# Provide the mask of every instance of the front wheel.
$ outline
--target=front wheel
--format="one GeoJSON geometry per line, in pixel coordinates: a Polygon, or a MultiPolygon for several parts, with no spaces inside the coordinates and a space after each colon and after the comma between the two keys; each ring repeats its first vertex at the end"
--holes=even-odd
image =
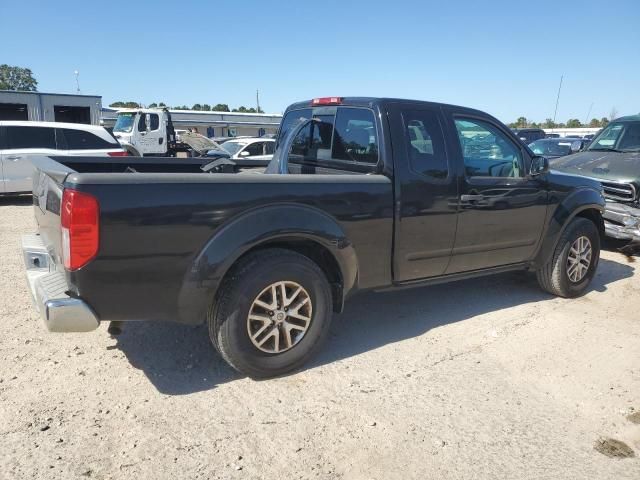
{"type": "Polygon", "coordinates": [[[570,298],[583,294],[595,274],[600,255],[600,236],[596,225],[590,220],[583,218],[576,218],[566,228],[557,244],[553,255],[547,264],[537,271],[538,282],[543,289],[555,295],[570,298]]]}
{"type": "Polygon", "coordinates": [[[302,366],[315,352],[327,336],[332,315],[330,287],[322,270],[308,258],[298,253],[282,249],[269,249],[251,253],[238,264],[223,283],[217,301],[211,310],[208,320],[210,338],[224,359],[236,370],[253,378],[263,378],[281,375],[302,366]]]}

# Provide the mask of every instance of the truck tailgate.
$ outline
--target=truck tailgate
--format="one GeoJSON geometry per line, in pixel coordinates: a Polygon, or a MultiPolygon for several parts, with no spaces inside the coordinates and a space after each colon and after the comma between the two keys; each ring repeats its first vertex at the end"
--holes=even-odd
{"type": "Polygon", "coordinates": [[[34,157],[35,172],[33,182],[34,212],[38,227],[38,233],[22,236],[22,249],[28,283],[34,302],[40,313],[47,328],[51,331],[61,332],[76,331],[89,331],[98,327],[99,323],[90,307],[81,300],[70,296],[67,281],[67,275],[62,264],[62,242],[60,208],[63,189],[62,182],[72,170],[46,157],[34,157]]]}
{"type": "Polygon", "coordinates": [[[34,198],[34,213],[36,221],[38,225],[38,232],[47,251],[54,263],[61,264],[61,245],[60,208],[63,188],[61,183],[65,178],[37,167],[34,176],[33,192],[34,198]]]}

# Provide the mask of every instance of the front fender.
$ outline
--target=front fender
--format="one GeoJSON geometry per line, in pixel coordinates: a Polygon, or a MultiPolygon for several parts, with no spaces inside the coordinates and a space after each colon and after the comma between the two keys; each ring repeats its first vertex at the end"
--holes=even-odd
{"type": "MultiPolygon", "coordinates": [[[[533,269],[540,268],[550,260],[555,250],[558,240],[566,228],[573,219],[582,212],[589,210],[597,210],[601,215],[604,211],[605,201],[601,192],[595,189],[587,187],[583,187],[575,190],[554,206],[550,206],[554,209],[548,217],[546,228],[543,237],[540,248],[533,262],[533,269]]],[[[597,225],[600,230],[602,225],[597,225]]]]}
{"type": "Polygon", "coordinates": [[[205,320],[208,309],[225,275],[238,259],[244,254],[255,247],[272,242],[285,242],[293,240],[305,240],[314,242],[323,247],[332,254],[340,270],[344,294],[355,286],[358,268],[355,250],[342,228],[336,220],[319,209],[297,204],[279,204],[253,209],[221,226],[196,257],[191,267],[184,278],[178,301],[178,312],[182,323],[197,324],[205,320]]]}

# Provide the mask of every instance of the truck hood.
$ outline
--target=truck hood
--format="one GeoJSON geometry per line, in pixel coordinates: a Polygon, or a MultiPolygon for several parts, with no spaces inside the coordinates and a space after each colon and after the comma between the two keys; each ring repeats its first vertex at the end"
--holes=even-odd
{"type": "Polygon", "coordinates": [[[633,183],[640,186],[640,152],[621,152],[587,151],[551,160],[550,165],[555,170],[599,179],[633,183]]]}
{"type": "Polygon", "coordinates": [[[223,152],[227,152],[219,144],[208,138],[200,134],[192,132],[185,132],[180,135],[182,142],[190,146],[192,149],[201,154],[205,154],[211,150],[217,150],[223,152]]]}

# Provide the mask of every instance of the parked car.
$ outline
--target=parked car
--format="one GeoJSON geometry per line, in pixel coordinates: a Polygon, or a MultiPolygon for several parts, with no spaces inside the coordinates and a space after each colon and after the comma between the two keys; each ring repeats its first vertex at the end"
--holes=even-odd
{"type": "Polygon", "coordinates": [[[536,140],[545,138],[546,134],[543,129],[537,128],[523,128],[521,129],[515,129],[514,131],[518,138],[526,145],[527,145],[536,140]]]}
{"type": "Polygon", "coordinates": [[[127,154],[115,138],[101,126],[69,123],[22,121],[0,121],[0,194],[11,194],[31,192],[32,188],[33,167],[29,159],[33,155],[71,155],[94,156],[119,156],[127,154]]]}
{"type": "Polygon", "coordinates": [[[162,173],[180,165],[180,159],[125,158],[113,160],[112,171],[137,173],[92,173],[93,169],[74,170],[75,159],[36,158],[38,173],[34,180],[35,212],[39,234],[22,238],[30,288],[49,331],[93,331],[101,321],[154,320],[198,324],[206,322],[212,343],[231,366],[252,377],[278,376],[304,364],[328,335],[332,312],[341,312],[345,301],[357,292],[426,285],[509,271],[535,271],[542,289],[567,298],[583,294],[598,266],[604,199],[599,181],[549,171],[546,158],[533,155],[505,125],[486,113],[462,107],[410,100],[330,97],[297,103],[285,110],[274,157],[265,174],[162,173]],[[466,149],[466,138],[481,137],[490,147],[466,149]]]}
{"type": "Polygon", "coordinates": [[[579,152],[587,146],[589,142],[583,139],[555,138],[547,138],[534,141],[527,146],[537,155],[541,155],[549,159],[557,158],[579,152]]]}
{"type": "Polygon", "coordinates": [[[559,159],[551,163],[554,169],[597,179],[601,181],[607,201],[604,218],[607,236],[623,240],[640,241],[640,115],[618,118],[602,130],[591,142],[585,151],[569,157],[559,159]]]}
{"type": "Polygon", "coordinates": [[[231,160],[261,160],[265,162],[265,166],[271,159],[275,149],[275,139],[260,137],[254,138],[245,138],[228,140],[221,145],[223,149],[229,152],[231,160]]]}
{"type": "Polygon", "coordinates": [[[545,138],[560,138],[560,134],[554,133],[546,133],[545,138]]]}

